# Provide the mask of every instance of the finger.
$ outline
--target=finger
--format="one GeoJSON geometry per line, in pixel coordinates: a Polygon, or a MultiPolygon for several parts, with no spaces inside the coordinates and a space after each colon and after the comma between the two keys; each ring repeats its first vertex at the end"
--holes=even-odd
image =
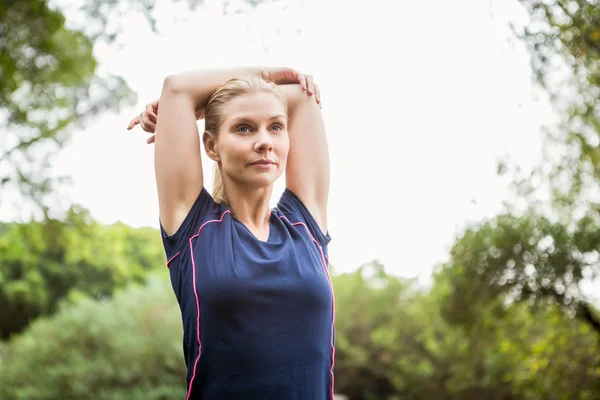
{"type": "Polygon", "coordinates": [[[154,134],[156,129],[156,124],[153,123],[149,121],[147,121],[143,124],[142,128],[144,131],[149,133],[154,134]]]}
{"type": "Polygon", "coordinates": [[[306,89],[306,95],[307,93],[310,97],[311,92],[310,94],[310,77],[306,76],[304,78],[305,82],[306,81],[305,85],[306,89]]]}
{"type": "Polygon", "coordinates": [[[299,82],[300,80],[301,75],[298,71],[294,69],[289,69],[291,70],[286,71],[286,78],[290,83],[299,82]],[[288,75],[289,73],[289,77],[288,75]]]}
{"type": "Polygon", "coordinates": [[[146,114],[142,113],[140,116],[140,127],[146,132],[152,132],[152,127],[151,129],[152,122],[148,120],[148,118],[146,114]]]}
{"type": "Polygon", "coordinates": [[[145,115],[142,111],[138,117],[140,122],[139,123],[141,128],[145,130],[146,128],[147,120],[145,115]]]}
{"type": "Polygon", "coordinates": [[[154,132],[156,128],[156,122],[152,121],[149,115],[145,113],[141,113],[140,115],[141,119],[140,125],[141,125],[143,130],[147,132],[154,133],[154,132]]]}
{"type": "Polygon", "coordinates": [[[145,131],[149,133],[154,134],[156,129],[156,126],[152,124],[148,124],[146,127],[145,131]]]}
{"type": "Polygon", "coordinates": [[[321,94],[320,93],[320,89],[318,85],[315,85],[314,87],[315,97],[317,104],[321,104],[321,100],[320,98],[321,94]]]}
{"type": "Polygon", "coordinates": [[[307,93],[308,95],[312,95],[314,92],[314,82],[312,77],[311,76],[307,76],[306,78],[307,84],[307,93]]]}
{"type": "Polygon", "coordinates": [[[150,103],[152,107],[154,112],[157,114],[158,112],[159,103],[159,99],[156,100],[151,103],[150,103]]]}
{"type": "Polygon", "coordinates": [[[145,112],[149,120],[155,123],[157,122],[157,116],[155,112],[154,111],[153,106],[152,104],[148,104],[146,107],[145,112]]]}
{"type": "Polygon", "coordinates": [[[153,135],[149,137],[146,142],[147,144],[151,144],[155,142],[155,135],[153,135]]]}
{"type": "Polygon", "coordinates": [[[304,75],[300,74],[299,73],[298,80],[303,90],[306,90],[306,80],[304,75]]]}
{"type": "Polygon", "coordinates": [[[138,116],[134,118],[128,123],[127,130],[129,130],[133,129],[136,125],[140,123],[140,117],[138,116]]]}

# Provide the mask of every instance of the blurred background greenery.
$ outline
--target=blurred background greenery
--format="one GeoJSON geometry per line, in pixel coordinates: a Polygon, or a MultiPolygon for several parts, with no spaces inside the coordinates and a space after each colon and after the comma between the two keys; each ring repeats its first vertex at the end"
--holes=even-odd
{"type": "MultiPolygon", "coordinates": [[[[470,225],[457,237],[446,262],[436,266],[429,285],[391,274],[376,260],[344,273],[333,273],[337,309],[335,379],[337,391],[352,400],[447,399],[600,399],[600,315],[597,302],[581,286],[593,287],[591,293],[600,293],[596,279],[600,270],[600,148],[600,8],[597,0],[520,0],[531,22],[513,33],[528,47],[535,81],[549,95],[560,123],[545,127],[544,158],[532,171],[523,171],[508,159],[498,163],[498,173],[512,180],[514,192],[502,214],[470,225]]],[[[59,151],[76,129],[104,111],[135,103],[136,97],[123,78],[100,71],[93,49],[98,41],[117,46],[119,35],[118,15],[123,9],[144,15],[150,27],[156,28],[155,1],[112,0],[87,2],[80,12],[91,23],[85,33],[67,28],[64,14],[45,0],[0,1],[0,203],[14,196],[36,206],[38,216],[28,222],[0,223],[0,399],[9,400],[109,399],[114,400],[182,399],[185,394],[180,315],[164,268],[164,254],[157,230],[148,228],[136,229],[123,224],[98,224],[82,206],[72,205],[66,213],[54,214],[52,205],[64,200],[56,187],[62,182],[49,172],[51,156],[59,151]]],[[[202,1],[188,0],[192,12],[201,12],[202,1]]],[[[256,7],[260,0],[247,0],[248,7],[256,7]]],[[[230,12],[226,1],[222,12],[230,12]]]]}

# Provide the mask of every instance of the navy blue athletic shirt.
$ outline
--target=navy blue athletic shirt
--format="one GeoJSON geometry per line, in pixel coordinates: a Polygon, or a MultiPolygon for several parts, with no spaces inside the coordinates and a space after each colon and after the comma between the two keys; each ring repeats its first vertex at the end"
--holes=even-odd
{"type": "Polygon", "coordinates": [[[258,240],[249,229],[232,215],[228,207],[215,202],[204,187],[177,233],[169,236],[162,232],[172,286],[181,309],[184,332],[183,342],[184,356],[187,367],[187,400],[267,400],[333,400],[334,328],[334,297],[328,270],[327,246],[330,240],[329,234],[324,235],[304,204],[287,188],[270,215],[270,233],[267,241],[258,240]]]}

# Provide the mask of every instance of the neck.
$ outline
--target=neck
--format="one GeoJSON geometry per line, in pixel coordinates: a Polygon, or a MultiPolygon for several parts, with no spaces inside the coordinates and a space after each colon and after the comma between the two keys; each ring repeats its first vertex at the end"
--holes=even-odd
{"type": "Polygon", "coordinates": [[[227,201],[232,214],[236,218],[246,224],[258,227],[263,226],[266,222],[268,225],[270,214],[269,202],[272,192],[272,185],[264,188],[255,188],[241,187],[237,185],[228,185],[227,192],[227,201]]]}

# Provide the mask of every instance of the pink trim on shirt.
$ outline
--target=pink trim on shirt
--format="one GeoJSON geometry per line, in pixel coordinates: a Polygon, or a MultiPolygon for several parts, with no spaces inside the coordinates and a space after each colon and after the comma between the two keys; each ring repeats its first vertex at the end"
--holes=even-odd
{"type": "Polygon", "coordinates": [[[301,225],[305,228],[310,238],[317,246],[319,250],[323,267],[330,285],[331,290],[332,308],[331,331],[330,335],[331,339],[331,365],[330,369],[331,379],[331,399],[335,398],[334,397],[334,366],[335,348],[333,340],[334,336],[335,310],[335,298],[333,290],[333,286],[329,272],[327,267],[328,263],[322,247],[319,242],[315,240],[306,224],[302,222],[298,222],[292,223],[284,214],[279,218],[285,218],[292,226],[301,225]]]}
{"type": "Polygon", "coordinates": [[[166,265],[167,268],[169,268],[169,264],[181,253],[179,252],[176,253],[176,254],[171,257],[171,258],[167,260],[166,265]]]}
{"type": "Polygon", "coordinates": [[[201,225],[198,231],[194,236],[190,237],[189,241],[193,274],[193,284],[194,292],[196,300],[197,316],[197,333],[198,351],[198,355],[195,361],[194,365],[193,372],[188,389],[186,400],[189,400],[190,395],[192,391],[192,386],[195,378],[197,366],[200,359],[202,350],[202,346],[200,334],[200,304],[197,290],[196,281],[196,267],[194,257],[193,245],[192,240],[198,237],[203,229],[208,223],[215,222],[222,222],[225,215],[230,210],[226,210],[221,216],[219,220],[211,220],[207,221],[201,225]]]}

